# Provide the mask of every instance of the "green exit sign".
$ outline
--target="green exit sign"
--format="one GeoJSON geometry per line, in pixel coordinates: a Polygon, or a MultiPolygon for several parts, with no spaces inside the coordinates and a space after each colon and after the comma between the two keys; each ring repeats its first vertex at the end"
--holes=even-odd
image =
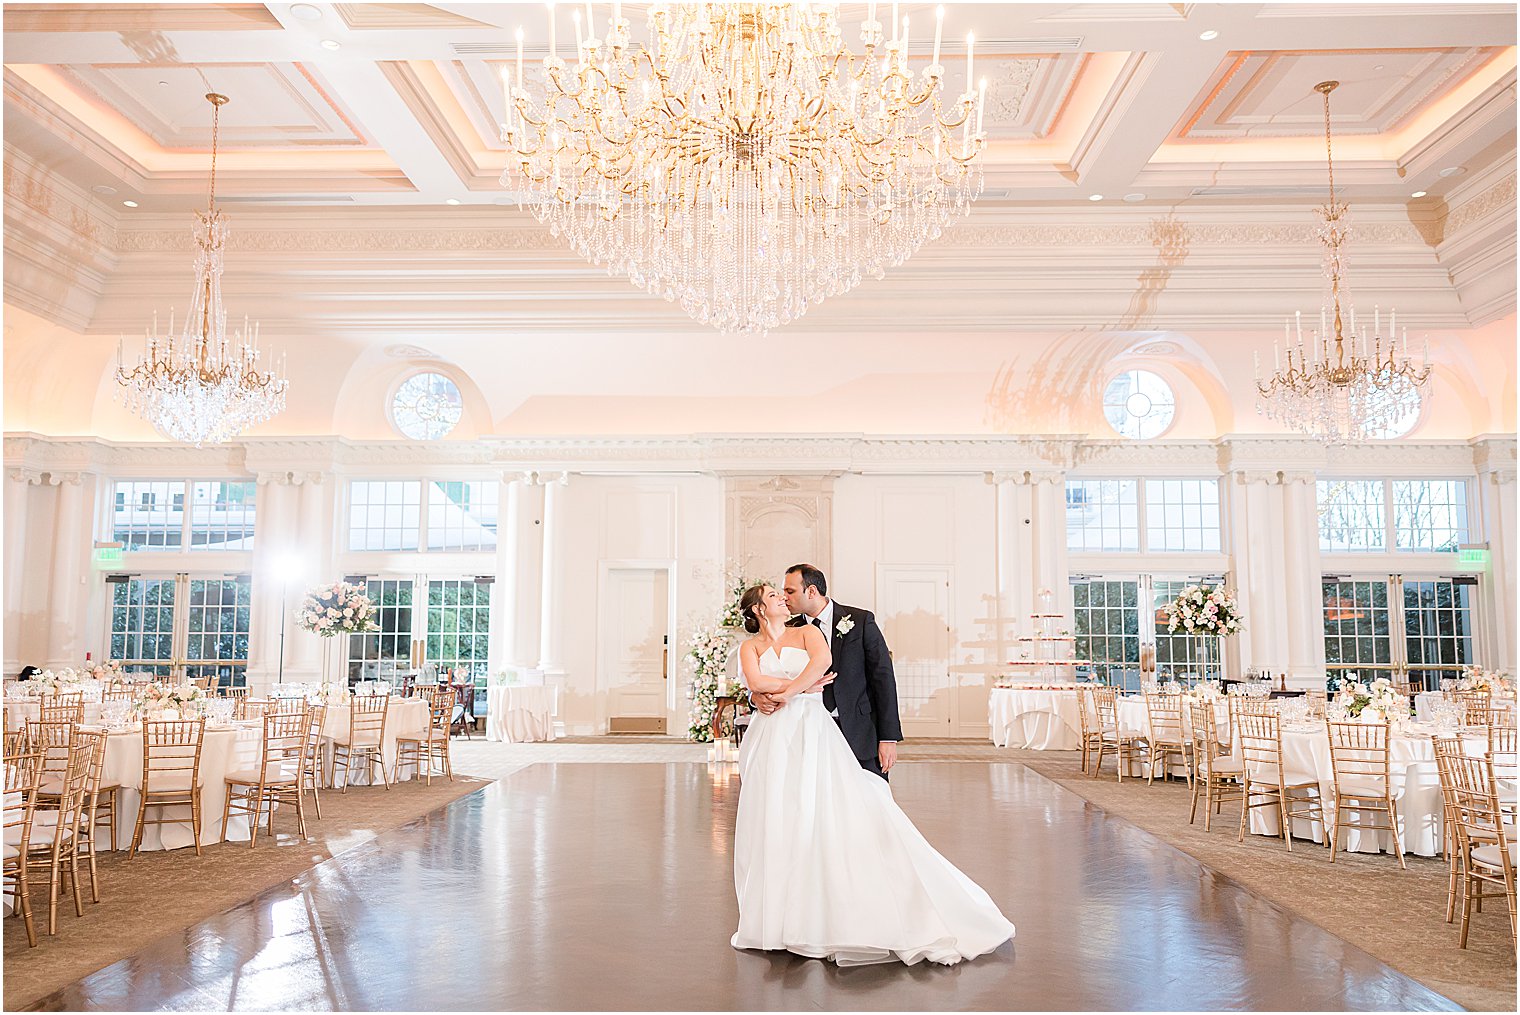
{"type": "Polygon", "coordinates": [[[1472,547],[1463,547],[1458,550],[1457,564],[1459,569],[1465,571],[1487,572],[1491,562],[1491,551],[1485,546],[1474,546],[1472,547]]]}
{"type": "Polygon", "coordinates": [[[93,562],[95,567],[101,569],[109,569],[120,565],[124,559],[121,544],[112,545],[96,546],[93,551],[93,562]]]}

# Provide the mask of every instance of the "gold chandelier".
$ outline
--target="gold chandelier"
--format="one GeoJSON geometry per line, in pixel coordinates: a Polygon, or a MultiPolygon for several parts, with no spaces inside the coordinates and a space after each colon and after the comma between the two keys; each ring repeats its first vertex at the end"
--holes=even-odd
{"type": "Polygon", "coordinates": [[[1274,342],[1274,375],[1263,380],[1256,355],[1257,412],[1331,444],[1387,437],[1409,422],[1420,409],[1420,388],[1429,379],[1428,342],[1418,367],[1408,355],[1407,326],[1399,344],[1395,310],[1390,310],[1385,344],[1380,308],[1375,308],[1370,335],[1365,323],[1358,334],[1355,306],[1349,306],[1349,321],[1343,317],[1343,300],[1347,297],[1345,246],[1350,230],[1346,204],[1336,200],[1329,95],[1340,85],[1337,81],[1323,81],[1314,87],[1323,96],[1329,189],[1329,203],[1316,210],[1321,222],[1317,235],[1323,247],[1323,268],[1328,284],[1328,306],[1321,306],[1319,327],[1305,340],[1301,312],[1285,324],[1286,368],[1274,342]]]}
{"type": "Polygon", "coordinates": [[[176,336],[172,310],[167,330],[160,336],[156,313],[143,359],[129,369],[119,342],[116,378],[125,404],[170,438],[197,445],[222,442],[284,410],[288,385],[282,365],[273,371],[261,371],[257,324],[250,328],[246,317],[242,328],[228,336],[221,291],[222,259],[226,241],[226,221],[215,205],[216,159],[218,149],[220,108],[230,100],[224,95],[212,92],[204,97],[214,106],[208,210],[197,214],[193,234],[197,249],[195,267],[196,281],[182,331],[176,336]]]}
{"type": "Polygon", "coordinates": [[[524,85],[521,28],[517,33],[515,80],[504,70],[507,120],[502,129],[511,160],[501,183],[527,194],[520,201],[584,257],[681,306],[691,317],[729,332],[760,333],[799,317],[808,307],[901,263],[968,208],[981,191],[982,114],[987,89],[974,90],[974,37],[967,37],[964,88],[949,98],[940,55],[944,8],[936,12],[932,63],[916,71],[909,63],[909,22],[892,3],[890,41],[872,2],[860,31],[863,55],[844,46],[834,6],[818,4],[698,3],[648,5],[648,43],[633,47],[630,24],[615,1],[601,38],[591,3],[572,11],[576,46],[569,64],[560,58],[553,4],[542,94],[534,97],[524,85]]]}

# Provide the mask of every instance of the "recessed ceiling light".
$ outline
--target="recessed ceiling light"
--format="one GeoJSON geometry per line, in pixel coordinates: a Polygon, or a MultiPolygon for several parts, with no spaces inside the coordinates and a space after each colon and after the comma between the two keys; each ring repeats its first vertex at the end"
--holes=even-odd
{"type": "Polygon", "coordinates": [[[1103,200],[1103,195],[1099,194],[1093,194],[1088,197],[1088,200],[1095,202],[1103,200]]]}
{"type": "Polygon", "coordinates": [[[91,187],[92,192],[104,196],[113,196],[118,192],[116,188],[108,185],[95,185],[91,187]]]}
{"type": "Polygon", "coordinates": [[[456,206],[461,203],[458,199],[450,198],[446,199],[445,203],[449,205],[456,206]]]}
{"type": "Polygon", "coordinates": [[[341,48],[341,43],[332,39],[323,39],[320,44],[323,48],[331,51],[335,51],[341,48]]]}
{"type": "Polygon", "coordinates": [[[322,10],[313,4],[299,3],[291,5],[289,13],[298,20],[312,22],[322,19],[322,10]]]}
{"type": "Polygon", "coordinates": [[[171,83],[167,80],[159,80],[157,84],[161,87],[169,87],[171,83]]]}
{"type": "Polygon", "coordinates": [[[1133,203],[1143,201],[1146,196],[1145,194],[1136,192],[1137,193],[1130,193],[1123,196],[1123,200],[1126,202],[1133,203]]]}
{"type": "Polygon", "coordinates": [[[1203,41],[1211,41],[1215,39],[1219,36],[1219,32],[1216,30],[1206,30],[1200,34],[1199,38],[1203,41]]]}
{"type": "Polygon", "coordinates": [[[122,203],[125,207],[132,208],[138,208],[138,202],[129,199],[127,200],[123,200],[122,203]]]}
{"type": "Polygon", "coordinates": [[[1385,65],[1381,64],[1377,64],[1379,65],[1374,65],[1373,69],[1376,73],[1376,71],[1381,71],[1385,69],[1385,65]]]}
{"type": "Polygon", "coordinates": [[[1464,174],[1467,169],[1463,166],[1452,166],[1441,169],[1438,175],[1443,178],[1447,178],[1464,174]]]}
{"type": "Polygon", "coordinates": [[[1412,193],[1411,196],[1413,198],[1422,198],[1427,196],[1427,191],[1421,190],[1412,193]]]}

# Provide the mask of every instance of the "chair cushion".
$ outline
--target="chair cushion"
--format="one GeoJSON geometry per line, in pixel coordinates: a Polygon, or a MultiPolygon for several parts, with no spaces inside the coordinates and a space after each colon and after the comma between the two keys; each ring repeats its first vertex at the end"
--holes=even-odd
{"type": "MultiPolygon", "coordinates": [[[[272,759],[265,765],[264,780],[267,783],[293,782],[299,778],[301,771],[299,760],[294,758],[272,759]]],[[[260,771],[255,767],[229,773],[226,777],[226,782],[233,783],[258,784],[260,780],[260,771]]]]}
{"type": "Polygon", "coordinates": [[[145,789],[151,793],[186,792],[190,789],[191,783],[189,771],[173,771],[171,772],[153,772],[147,776],[145,789]]]}
{"type": "MultiPolygon", "coordinates": [[[[50,846],[53,842],[58,829],[59,817],[57,812],[39,812],[34,815],[29,842],[30,846],[34,848],[44,845],[50,846]]],[[[20,826],[5,828],[4,841],[10,847],[19,847],[22,831],[20,826]]],[[[61,830],[64,842],[72,838],[73,829],[66,827],[61,830]]],[[[6,855],[15,855],[9,851],[6,855]]]]}
{"type": "Polygon", "coordinates": [[[1126,728],[1121,728],[1117,730],[1111,729],[1106,729],[1102,731],[1103,738],[1107,740],[1124,739],[1146,739],[1146,734],[1139,730],[1126,728]]]}
{"type": "Polygon", "coordinates": [[[1207,762],[1207,768],[1215,774],[1237,774],[1241,772],[1243,767],[1239,759],[1228,756],[1217,757],[1211,762],[1207,762]]]}
{"type": "Polygon", "coordinates": [[[1338,775],[1335,780],[1336,791],[1343,796],[1364,797],[1384,797],[1386,787],[1384,781],[1381,777],[1369,776],[1356,776],[1338,775]]]}
{"type": "MultiPolygon", "coordinates": [[[[1501,869],[1503,860],[1498,844],[1477,847],[1469,854],[1474,862],[1496,870],[1501,869]]],[[[1514,844],[1510,843],[1510,862],[1514,864],[1514,844]]]]}

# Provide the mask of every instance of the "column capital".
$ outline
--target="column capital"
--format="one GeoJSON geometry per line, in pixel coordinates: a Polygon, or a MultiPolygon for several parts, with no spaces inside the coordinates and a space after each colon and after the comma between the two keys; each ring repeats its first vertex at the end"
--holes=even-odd
{"type": "Polygon", "coordinates": [[[1517,468],[1496,468],[1489,472],[1488,475],[1491,483],[1495,485],[1514,485],[1517,481],[1517,468]]]}
{"type": "Polygon", "coordinates": [[[1317,482],[1318,476],[1316,472],[1303,470],[1283,471],[1280,478],[1283,485],[1313,485],[1317,482]]]}
{"type": "Polygon", "coordinates": [[[8,480],[29,485],[42,485],[42,479],[41,471],[20,467],[8,469],[6,474],[8,480]]]}
{"type": "Polygon", "coordinates": [[[1027,475],[1027,482],[1032,486],[1048,483],[1054,485],[1064,485],[1066,474],[1064,470],[1030,470],[1027,475]]]}
{"type": "Polygon", "coordinates": [[[70,472],[47,472],[47,484],[55,486],[82,486],[85,473],[76,471],[70,472]]]}
{"type": "Polygon", "coordinates": [[[1004,483],[1017,483],[1022,484],[1028,481],[1028,471],[992,471],[984,473],[984,481],[989,485],[1000,485],[1004,483]]]}
{"type": "Polygon", "coordinates": [[[1282,472],[1273,470],[1251,469],[1237,470],[1233,474],[1238,485],[1247,486],[1259,484],[1264,485],[1276,485],[1284,481],[1282,472]]]}

